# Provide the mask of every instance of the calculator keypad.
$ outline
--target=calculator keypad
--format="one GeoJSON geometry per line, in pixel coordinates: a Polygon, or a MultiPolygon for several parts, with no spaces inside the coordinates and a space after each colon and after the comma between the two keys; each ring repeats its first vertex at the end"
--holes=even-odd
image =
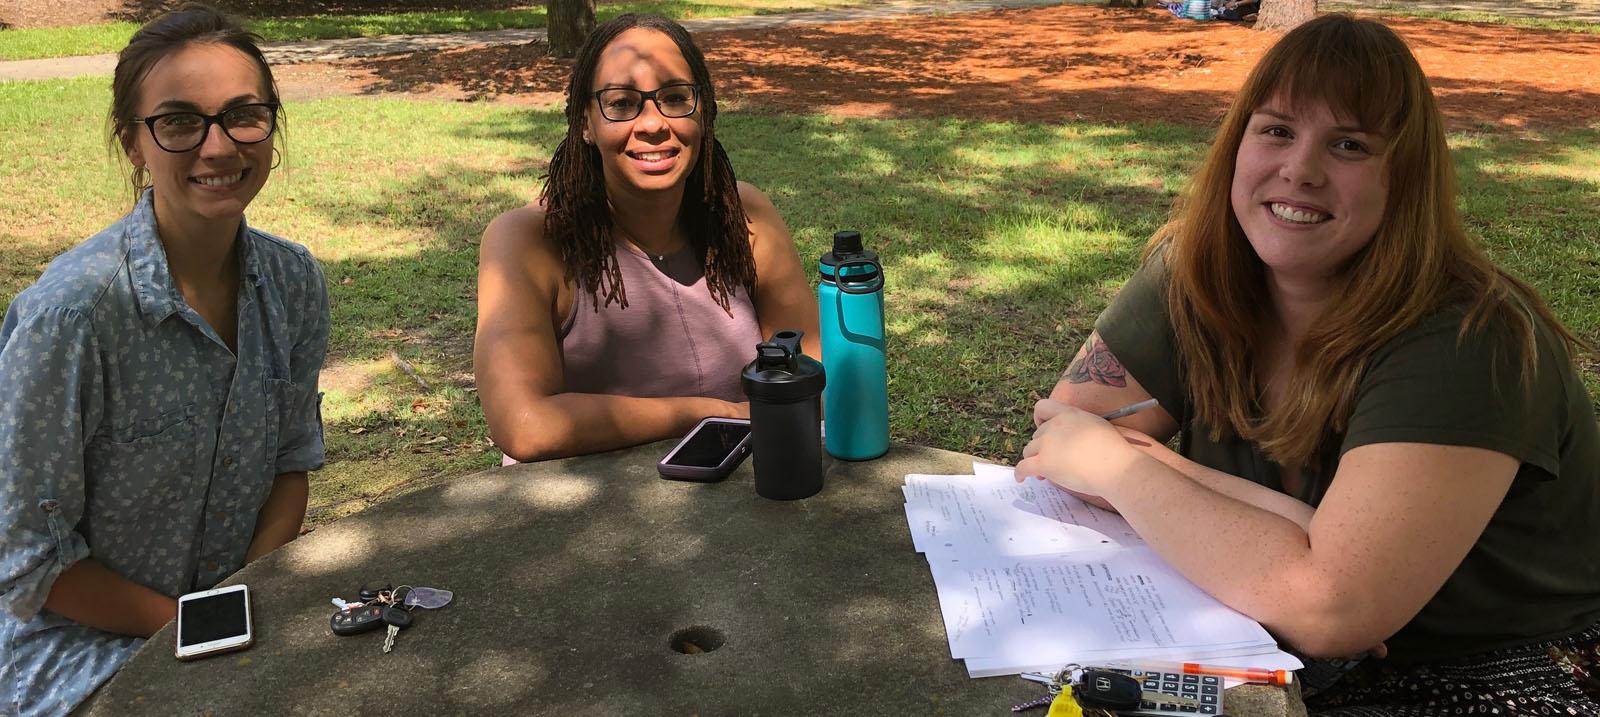
{"type": "Polygon", "coordinates": [[[1160,692],[1188,697],[1200,703],[1199,707],[1174,703],[1142,702],[1137,710],[1123,713],[1127,715],[1154,716],[1168,716],[1209,715],[1213,717],[1222,715],[1222,697],[1224,687],[1220,678],[1216,676],[1130,670],[1118,670],[1141,680],[1144,690],[1160,692]]]}

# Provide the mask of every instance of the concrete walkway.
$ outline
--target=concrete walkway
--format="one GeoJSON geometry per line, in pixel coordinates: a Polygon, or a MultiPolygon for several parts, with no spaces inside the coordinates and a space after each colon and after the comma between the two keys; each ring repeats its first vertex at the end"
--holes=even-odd
{"type": "MultiPolygon", "coordinates": [[[[269,44],[263,48],[270,62],[276,65],[325,61],[474,46],[507,45],[544,40],[544,29],[514,29],[427,35],[395,35],[269,44]]],[[[871,20],[1065,4],[1103,4],[1105,0],[960,0],[953,2],[914,2],[910,0],[891,0],[860,7],[801,13],[683,20],[682,24],[691,31],[779,28],[791,26],[871,20]]],[[[1482,12],[1508,17],[1563,19],[1600,24],[1600,0],[1324,0],[1318,5],[1323,10],[1482,12]]],[[[112,74],[116,55],[101,55],[0,62],[0,81],[53,79],[112,74]]]]}
{"type": "MultiPolygon", "coordinates": [[[[270,44],[262,47],[269,62],[275,65],[314,62],[405,53],[422,50],[440,50],[474,46],[509,45],[545,40],[545,29],[511,29],[428,35],[394,35],[270,44]]],[[[681,24],[692,32],[741,29],[774,29],[792,26],[888,19],[913,16],[977,12],[997,9],[1033,7],[1064,4],[1064,0],[962,0],[955,2],[914,2],[907,0],[891,0],[859,7],[800,13],[682,20],[681,24]]],[[[50,79],[112,74],[117,58],[113,54],[0,62],[0,81],[50,79]]]]}

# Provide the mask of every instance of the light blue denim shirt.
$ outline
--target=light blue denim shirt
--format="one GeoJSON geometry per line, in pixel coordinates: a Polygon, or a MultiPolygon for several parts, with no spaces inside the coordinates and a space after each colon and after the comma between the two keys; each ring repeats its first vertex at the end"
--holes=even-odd
{"type": "Polygon", "coordinates": [[[242,225],[238,239],[241,269],[236,357],[174,286],[157,230],[150,191],[127,217],[57,258],[8,308],[0,334],[0,714],[64,714],[111,676],[143,641],[80,625],[42,608],[55,579],[71,564],[89,556],[115,573],[170,596],[211,587],[243,566],[261,508],[277,474],[318,469],[325,460],[317,384],[329,334],[329,312],[322,270],[303,247],[242,225]]]}

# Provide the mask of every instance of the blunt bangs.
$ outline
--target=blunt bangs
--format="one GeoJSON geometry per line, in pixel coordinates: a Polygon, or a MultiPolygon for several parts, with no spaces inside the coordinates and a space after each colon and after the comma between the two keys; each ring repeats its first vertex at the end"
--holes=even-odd
{"type": "Polygon", "coordinates": [[[1392,139],[1401,131],[1404,120],[1415,112],[1417,81],[1425,95],[1428,91],[1421,70],[1402,40],[1388,28],[1376,22],[1331,13],[1307,22],[1291,31],[1264,56],[1247,81],[1239,103],[1249,113],[1274,100],[1286,102],[1290,111],[1298,115],[1324,102],[1339,121],[1352,123],[1363,131],[1392,139]]]}

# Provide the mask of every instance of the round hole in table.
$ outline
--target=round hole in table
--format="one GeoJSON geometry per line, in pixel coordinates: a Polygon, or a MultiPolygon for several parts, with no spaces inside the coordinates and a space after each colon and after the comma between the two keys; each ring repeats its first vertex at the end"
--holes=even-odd
{"type": "Polygon", "coordinates": [[[674,651],[682,654],[693,655],[711,652],[723,646],[726,641],[725,635],[719,630],[708,626],[695,625],[675,631],[669,638],[669,645],[674,651]]]}

